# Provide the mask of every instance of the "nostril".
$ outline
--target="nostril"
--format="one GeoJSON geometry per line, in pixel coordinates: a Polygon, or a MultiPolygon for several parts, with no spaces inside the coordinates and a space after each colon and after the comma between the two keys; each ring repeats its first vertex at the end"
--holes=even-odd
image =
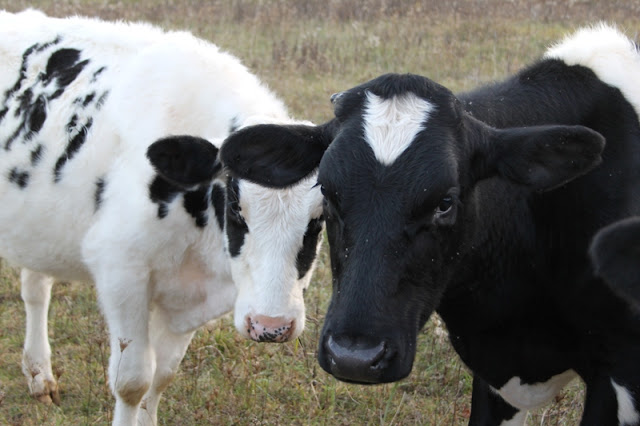
{"type": "Polygon", "coordinates": [[[247,332],[250,338],[255,341],[262,342],[272,342],[281,343],[290,340],[294,334],[296,323],[295,325],[295,320],[286,319],[283,317],[272,317],[260,315],[254,316],[247,316],[246,320],[247,332]]]}
{"type": "Polygon", "coordinates": [[[355,338],[348,336],[329,336],[325,344],[325,348],[327,352],[329,367],[333,375],[339,378],[352,381],[370,383],[378,382],[383,370],[387,367],[387,360],[391,357],[389,349],[385,340],[380,341],[365,337],[360,336],[355,338]]]}

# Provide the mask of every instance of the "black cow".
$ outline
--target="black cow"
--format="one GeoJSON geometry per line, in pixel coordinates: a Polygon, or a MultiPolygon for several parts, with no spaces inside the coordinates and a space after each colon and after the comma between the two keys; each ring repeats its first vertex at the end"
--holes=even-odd
{"type": "Polygon", "coordinates": [[[627,299],[640,310],[640,217],[631,217],[614,223],[600,230],[595,236],[590,249],[590,253],[596,274],[602,277],[614,290],[627,299]]]}
{"type": "Polygon", "coordinates": [[[640,315],[595,275],[588,256],[589,243],[598,229],[622,218],[640,213],[640,91],[640,57],[633,43],[613,28],[602,26],[581,30],[550,50],[542,60],[507,79],[458,96],[427,78],[413,75],[385,75],[332,97],[336,118],[318,127],[292,126],[258,126],[232,135],[221,149],[222,162],[238,176],[279,188],[295,183],[318,168],[318,183],[322,187],[333,274],[333,293],[319,345],[320,366],[341,380],[359,383],[395,382],[410,373],[416,350],[416,335],[435,309],[447,324],[452,345],[474,374],[471,425],[523,424],[527,410],[547,403],[577,374],[588,387],[582,425],[638,424],[640,403],[640,315]]]}

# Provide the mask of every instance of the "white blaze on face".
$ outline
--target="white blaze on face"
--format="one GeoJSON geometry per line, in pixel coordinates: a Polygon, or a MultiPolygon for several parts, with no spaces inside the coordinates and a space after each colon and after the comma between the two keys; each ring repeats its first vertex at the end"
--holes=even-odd
{"type": "Polygon", "coordinates": [[[387,100],[369,92],[367,92],[367,102],[364,115],[364,125],[365,139],[373,150],[376,158],[384,165],[390,165],[408,148],[418,133],[423,130],[431,112],[435,108],[434,105],[412,93],[408,93],[400,97],[394,97],[387,100]]]}
{"type": "Polygon", "coordinates": [[[234,314],[234,323],[241,334],[249,338],[248,319],[259,317],[282,318],[284,325],[293,320],[295,325],[290,339],[297,337],[304,329],[305,315],[303,292],[309,283],[313,268],[300,279],[296,262],[309,222],[321,216],[322,212],[322,196],[319,188],[314,187],[318,176],[314,174],[291,187],[284,189],[269,189],[244,180],[239,181],[239,201],[241,212],[249,230],[242,245],[239,255],[231,258],[231,268],[234,281],[238,290],[234,314]]]}

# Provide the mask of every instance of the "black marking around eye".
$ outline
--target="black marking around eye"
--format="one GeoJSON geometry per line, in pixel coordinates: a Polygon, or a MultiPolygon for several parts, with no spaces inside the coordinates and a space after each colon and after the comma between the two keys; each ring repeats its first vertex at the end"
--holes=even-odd
{"type": "Polygon", "coordinates": [[[17,168],[13,168],[9,174],[9,181],[16,184],[23,190],[27,185],[30,177],[29,173],[25,171],[21,171],[17,168]]]}
{"type": "Polygon", "coordinates": [[[86,140],[89,131],[93,123],[92,117],[89,119],[85,125],[80,127],[78,132],[69,142],[63,154],[58,159],[54,168],[54,182],[59,182],[61,178],[61,169],[68,161],[74,157],[86,140]]]}
{"type": "Polygon", "coordinates": [[[224,230],[224,222],[225,200],[225,191],[224,187],[218,184],[214,184],[212,188],[212,193],[211,197],[215,215],[220,230],[224,230]]]}
{"type": "Polygon", "coordinates": [[[37,165],[42,158],[43,146],[42,144],[39,144],[36,148],[31,151],[30,158],[31,164],[34,168],[37,165]]]}
{"type": "Polygon", "coordinates": [[[228,181],[227,188],[226,217],[226,231],[228,242],[229,255],[230,254],[232,258],[238,256],[244,243],[245,236],[249,231],[248,227],[244,219],[240,213],[239,200],[240,198],[239,185],[237,180],[230,177],[228,181]]]}
{"type": "Polygon", "coordinates": [[[94,196],[94,211],[98,211],[102,203],[103,195],[105,188],[106,182],[104,176],[99,178],[96,182],[96,186],[94,196]]]}
{"type": "Polygon", "coordinates": [[[319,218],[312,219],[308,224],[305,234],[304,234],[302,247],[297,255],[296,261],[296,265],[298,272],[298,280],[304,277],[310,269],[317,254],[317,249],[320,233],[323,228],[324,219],[321,215],[319,218]]]}

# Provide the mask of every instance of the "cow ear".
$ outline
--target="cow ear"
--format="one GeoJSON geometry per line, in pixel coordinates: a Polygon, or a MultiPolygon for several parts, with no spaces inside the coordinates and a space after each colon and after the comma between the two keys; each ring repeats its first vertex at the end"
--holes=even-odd
{"type": "Polygon", "coordinates": [[[605,144],[604,137],[591,129],[581,126],[568,126],[550,125],[504,129],[490,129],[488,135],[488,143],[483,144],[479,161],[474,161],[477,178],[499,175],[515,182],[528,186],[537,191],[547,191],[562,185],[581,175],[586,173],[602,162],[601,154],[605,144]]]}
{"type": "Polygon", "coordinates": [[[331,136],[327,132],[327,126],[262,124],[246,127],[230,135],[224,142],[221,148],[220,157],[223,164],[234,176],[268,187],[282,188],[295,184],[315,170],[318,166],[331,140],[331,136]]]}
{"type": "Polygon", "coordinates": [[[211,181],[222,168],[218,159],[218,148],[205,139],[191,136],[172,136],[156,141],[147,148],[147,156],[157,173],[168,181],[182,188],[190,188],[211,181]]]}
{"type": "Polygon", "coordinates": [[[589,252],[594,268],[595,274],[601,277],[616,293],[640,307],[640,217],[632,217],[614,223],[600,230],[593,239],[589,252]]]}

